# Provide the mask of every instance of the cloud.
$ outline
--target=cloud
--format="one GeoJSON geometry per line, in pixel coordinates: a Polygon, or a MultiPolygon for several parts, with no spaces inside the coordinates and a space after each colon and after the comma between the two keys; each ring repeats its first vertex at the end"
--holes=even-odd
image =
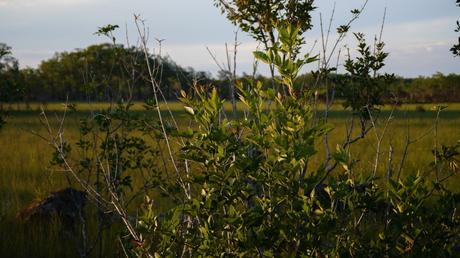
{"type": "Polygon", "coordinates": [[[91,3],[95,1],[86,0],[0,0],[0,6],[9,7],[25,7],[46,6],[73,6],[91,3]]]}
{"type": "MultiPolygon", "coordinates": [[[[166,43],[163,47],[162,52],[180,65],[193,68],[197,70],[202,70],[209,71],[215,74],[219,69],[215,62],[209,53],[206,48],[208,48],[216,58],[217,62],[223,67],[227,67],[227,59],[226,55],[225,42],[221,44],[173,44],[169,45],[166,43]]],[[[237,52],[237,67],[238,73],[251,71],[252,64],[254,59],[253,58],[252,52],[256,50],[258,44],[254,42],[242,42],[238,47],[237,52]]],[[[228,48],[231,56],[231,60],[233,63],[233,43],[229,43],[228,48]]]]}
{"type": "Polygon", "coordinates": [[[13,56],[19,60],[19,64],[21,68],[32,67],[36,68],[43,60],[47,59],[52,57],[56,51],[50,50],[39,50],[17,49],[13,49],[13,56]]]}
{"type": "Polygon", "coordinates": [[[389,24],[385,29],[384,39],[387,44],[386,50],[390,53],[387,69],[393,72],[410,76],[427,75],[431,75],[437,71],[441,71],[446,73],[459,71],[455,69],[458,65],[449,50],[455,39],[454,26],[457,17],[443,17],[440,18],[394,24],[389,24]]]}
{"type": "MultiPolygon", "coordinates": [[[[217,71],[218,69],[206,49],[206,45],[215,53],[220,63],[226,63],[225,42],[231,47],[233,40],[233,27],[211,7],[208,11],[205,3],[192,5],[192,1],[174,0],[153,1],[155,7],[145,8],[152,4],[152,0],[125,1],[114,0],[0,0],[0,35],[3,35],[2,40],[8,43],[15,49],[30,49],[43,50],[43,53],[16,53],[21,64],[35,66],[42,59],[50,58],[52,54],[46,52],[49,48],[58,51],[63,49],[70,50],[76,47],[85,47],[99,39],[92,35],[96,27],[108,23],[123,24],[126,19],[130,19],[133,10],[141,10],[156,37],[167,38],[163,45],[163,54],[169,56],[180,65],[193,67],[197,70],[217,71]],[[191,22],[185,11],[193,13],[197,8],[204,13],[191,22]],[[183,2],[189,4],[185,10],[174,6],[183,2]],[[93,5],[105,5],[104,13],[93,5]],[[23,19],[16,19],[22,15],[23,19]]],[[[404,75],[430,74],[435,71],[450,72],[454,68],[452,55],[448,50],[456,39],[454,28],[458,16],[447,15],[439,16],[421,16],[411,17],[412,14],[402,19],[388,15],[383,36],[386,45],[385,50],[390,53],[386,70],[404,75]]],[[[245,33],[240,33],[242,43],[238,50],[238,72],[252,72],[253,52],[257,46],[245,33]]],[[[359,21],[352,27],[352,31],[363,32],[367,35],[368,42],[372,42],[374,35],[379,33],[380,29],[378,22],[382,19],[380,15],[359,21]]],[[[319,25],[306,34],[309,45],[305,47],[305,52],[309,51],[314,41],[320,39],[319,25]]],[[[356,48],[356,41],[351,33],[340,46],[348,45],[352,50],[356,48]]],[[[265,65],[259,64],[261,73],[270,74],[264,70],[265,65]]],[[[314,53],[318,53],[321,45],[318,40],[314,53]]],[[[329,49],[334,41],[331,35],[329,49]]],[[[308,66],[305,71],[317,68],[308,66]]],[[[334,26],[340,24],[339,20],[334,22],[334,26]]]]}
{"type": "MultiPolygon", "coordinates": [[[[384,28],[383,39],[386,45],[384,51],[388,52],[387,64],[383,70],[401,75],[414,77],[420,75],[431,75],[438,71],[446,73],[454,72],[458,72],[458,61],[454,59],[449,51],[455,40],[454,26],[457,17],[448,17],[435,18],[405,22],[399,22],[387,23],[384,28]]],[[[368,43],[372,43],[375,35],[379,33],[379,27],[366,26],[354,28],[353,31],[359,32],[363,32],[366,36],[368,43]]],[[[357,42],[350,33],[347,38],[343,43],[350,48],[352,57],[357,55],[355,50],[357,42]]],[[[345,58],[344,51],[341,58],[341,63],[345,58]]],[[[339,71],[343,72],[343,68],[339,71]]]]}

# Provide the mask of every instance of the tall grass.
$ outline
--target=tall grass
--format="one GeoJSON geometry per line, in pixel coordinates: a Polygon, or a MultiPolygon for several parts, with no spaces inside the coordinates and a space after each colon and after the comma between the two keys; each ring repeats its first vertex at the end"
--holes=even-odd
{"type": "MultiPolygon", "coordinates": [[[[62,172],[50,170],[50,164],[52,149],[33,133],[44,134],[46,129],[40,124],[39,115],[39,104],[31,104],[28,109],[23,105],[12,105],[6,125],[0,132],[0,240],[0,254],[10,257],[60,257],[77,256],[75,243],[63,240],[58,221],[47,225],[36,225],[31,227],[17,222],[14,215],[34,199],[40,199],[46,196],[51,192],[69,186],[65,176],[62,172]]],[[[434,145],[432,128],[436,115],[435,111],[430,111],[432,105],[424,105],[424,113],[415,105],[403,105],[394,114],[394,118],[382,143],[382,157],[386,158],[390,145],[393,147],[394,155],[393,164],[399,164],[408,131],[413,139],[426,134],[428,136],[411,145],[403,173],[415,173],[419,171],[423,172],[424,166],[432,160],[432,150],[434,145]]],[[[438,144],[445,144],[454,143],[460,139],[460,103],[453,103],[441,115],[438,128],[438,144]]],[[[109,107],[109,104],[101,103],[92,104],[76,103],[77,112],[70,112],[65,125],[65,137],[72,142],[80,138],[78,129],[79,119],[88,114],[89,110],[99,110],[109,107]]],[[[343,111],[339,104],[332,108],[330,116],[330,123],[336,128],[331,132],[330,141],[332,147],[344,139],[346,122],[349,117],[349,112],[343,111]]],[[[375,154],[375,139],[370,133],[367,138],[352,146],[352,158],[370,161],[375,154]]],[[[183,110],[182,104],[173,102],[168,105],[176,115],[180,125],[187,126],[189,121],[183,110]]],[[[108,231],[102,254],[115,254],[115,231],[108,231]]],[[[59,115],[63,108],[62,104],[54,103],[46,105],[47,112],[53,123],[57,125],[59,115]]],[[[372,164],[358,161],[357,168],[364,173],[371,171],[372,164]]],[[[145,112],[141,103],[136,103],[133,108],[133,112],[145,112]]],[[[324,152],[324,146],[323,142],[318,142],[317,148],[320,154],[324,152]]],[[[319,154],[317,160],[312,161],[314,166],[318,166],[323,159],[319,154]]],[[[389,107],[384,107],[381,117],[389,115],[389,107]]],[[[380,173],[387,169],[383,166],[378,168],[380,173]]],[[[226,107],[230,110],[231,106],[228,102],[226,107]]],[[[242,106],[239,102],[238,107],[240,111],[242,106]]]]}

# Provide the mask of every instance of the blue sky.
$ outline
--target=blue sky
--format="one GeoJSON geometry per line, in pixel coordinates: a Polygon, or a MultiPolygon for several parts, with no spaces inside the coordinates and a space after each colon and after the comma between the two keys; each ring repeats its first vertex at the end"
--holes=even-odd
{"type": "MultiPolygon", "coordinates": [[[[117,24],[123,28],[117,36],[125,42],[125,23],[131,44],[137,41],[132,17],[134,13],[143,15],[150,32],[152,48],[158,49],[153,38],[165,38],[161,52],[169,56],[179,64],[214,73],[218,69],[207,52],[207,46],[217,55],[218,60],[225,60],[224,43],[232,43],[236,28],[228,22],[212,4],[213,0],[0,0],[0,42],[4,42],[13,47],[14,56],[18,58],[22,67],[28,66],[35,67],[43,60],[52,57],[54,52],[67,51],[106,41],[93,34],[100,25],[117,24]]],[[[379,32],[384,9],[388,8],[383,38],[386,43],[386,50],[391,53],[387,63],[386,71],[406,76],[430,75],[438,71],[445,73],[460,72],[460,58],[455,59],[448,50],[455,41],[457,36],[454,31],[455,21],[460,18],[460,8],[455,7],[455,0],[370,0],[362,17],[352,27],[352,31],[364,32],[370,40],[379,32]]],[[[249,37],[240,31],[239,40],[241,44],[238,57],[238,71],[250,73],[252,69],[252,53],[258,45],[249,37]]],[[[309,44],[320,38],[319,27],[319,14],[329,18],[334,4],[333,0],[317,0],[318,9],[312,14],[315,28],[305,35],[309,44]]],[[[345,22],[350,16],[349,10],[359,7],[363,0],[336,0],[336,13],[333,24],[335,27],[345,22]]],[[[348,39],[343,43],[353,48],[354,42],[350,34],[348,39]]],[[[260,72],[267,71],[262,66],[260,72]]]]}

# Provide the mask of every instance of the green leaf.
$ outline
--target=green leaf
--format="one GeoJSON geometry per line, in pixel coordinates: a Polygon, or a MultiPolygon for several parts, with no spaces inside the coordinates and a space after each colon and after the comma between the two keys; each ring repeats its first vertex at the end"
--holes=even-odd
{"type": "Polygon", "coordinates": [[[254,51],[253,54],[256,59],[263,62],[268,64],[269,63],[271,62],[270,57],[265,53],[261,51],[254,51]]]}

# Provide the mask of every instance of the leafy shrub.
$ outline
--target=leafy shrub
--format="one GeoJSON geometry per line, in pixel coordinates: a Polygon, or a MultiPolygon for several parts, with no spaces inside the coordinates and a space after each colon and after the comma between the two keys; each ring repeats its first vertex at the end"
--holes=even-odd
{"type": "Polygon", "coordinates": [[[346,63],[348,74],[342,82],[343,87],[351,87],[354,91],[344,90],[346,106],[352,108],[362,121],[361,135],[338,146],[319,167],[313,167],[310,161],[318,155],[318,142],[325,139],[332,129],[326,119],[317,121],[311,99],[311,91],[296,88],[297,75],[302,66],[315,61],[318,57],[300,56],[299,48],[303,43],[302,26],[287,19],[269,23],[276,35],[276,40],[264,50],[253,53],[257,59],[274,67],[280,75],[276,82],[285,90],[265,89],[260,81],[250,80],[238,85],[240,101],[244,104],[245,115],[241,119],[229,120],[224,113],[224,102],[215,88],[211,90],[195,85],[193,93],[180,92],[186,110],[194,125],[187,129],[178,128],[173,119],[164,120],[159,105],[158,87],[152,78],[154,100],[146,102],[146,108],[157,113],[159,118],[135,116],[129,112],[130,103],[120,103],[117,107],[97,114],[81,123],[82,140],[76,145],[85,156],[82,160],[71,163],[71,146],[59,137],[50,138],[56,149],[55,163],[74,175],[103,209],[116,211],[130,236],[124,240],[124,250],[138,256],[159,257],[191,256],[196,257],[337,257],[454,256],[459,248],[460,218],[457,212],[459,195],[446,188],[444,183],[458,172],[459,145],[437,147],[432,151],[436,160],[415,176],[402,176],[389,168],[384,178],[378,178],[376,172],[380,153],[378,147],[374,173],[360,173],[355,167],[357,161],[352,159],[348,146],[362,138],[372,129],[377,133],[376,122],[373,115],[381,103],[380,99],[389,76],[378,74],[387,55],[383,50],[383,43],[379,43],[375,52],[371,52],[361,34],[356,34],[360,56],[355,60],[348,59],[346,63]],[[145,199],[135,214],[131,212],[130,199],[126,198],[131,190],[145,199]],[[170,204],[166,207],[159,207],[154,190],[163,194],[170,204]],[[137,176],[143,178],[143,186],[135,190],[132,181],[137,176]]]}

